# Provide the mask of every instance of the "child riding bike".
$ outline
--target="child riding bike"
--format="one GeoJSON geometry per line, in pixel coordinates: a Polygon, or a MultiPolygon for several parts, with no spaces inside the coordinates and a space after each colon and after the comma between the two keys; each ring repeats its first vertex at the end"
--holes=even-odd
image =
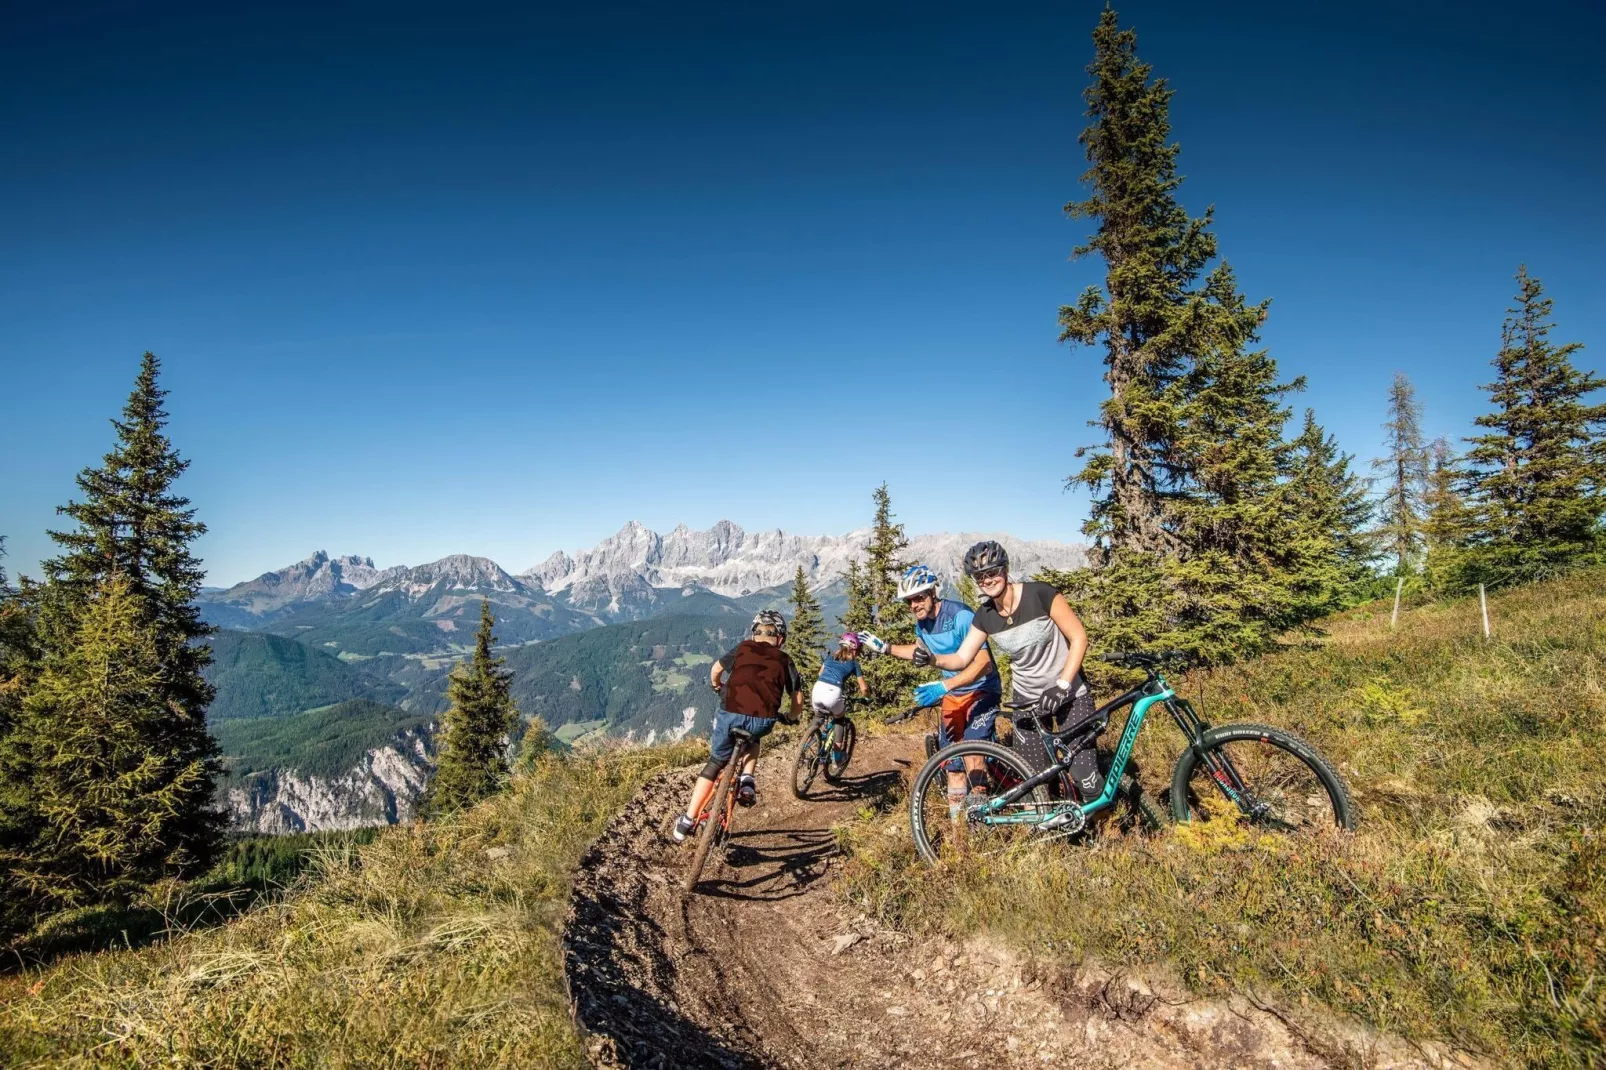
{"type": "MultiPolygon", "coordinates": [[[[942,748],[960,740],[992,739],[1001,696],[1001,680],[984,641],[957,666],[943,665],[942,679],[916,687],[914,698],[917,706],[941,706],[937,743],[942,748]]],[[[874,651],[926,665],[935,654],[954,654],[972,629],[974,614],[964,603],[939,597],[940,579],[935,571],[920,563],[907,569],[899,581],[897,596],[908,605],[915,620],[916,644],[890,644],[869,633],[860,634],[865,646],[874,651]]],[[[986,791],[985,759],[971,758],[963,762],[956,760],[946,765],[950,807],[957,813],[970,791],[986,791]]]]}
{"type": "Polygon", "coordinates": [[[839,751],[843,744],[844,729],[841,723],[845,708],[844,687],[849,679],[854,679],[860,698],[868,696],[868,687],[857,659],[861,648],[861,641],[857,633],[849,632],[840,636],[836,650],[826,654],[811,693],[811,702],[814,716],[809,730],[817,733],[826,718],[838,723],[832,734],[832,750],[839,751]]]}
{"type": "Polygon", "coordinates": [[[802,707],[802,682],[790,657],[781,648],[786,636],[786,622],[777,610],[763,610],[753,618],[750,636],[715,662],[710,669],[710,686],[723,696],[722,708],[716,712],[711,734],[711,758],[698,776],[685,812],[677,820],[671,834],[674,842],[681,843],[696,830],[698,817],[708,802],[720,774],[736,750],[731,731],[739,728],[754,737],[754,750],[739,773],[737,802],[751,806],[756,800],[755,771],[758,739],[772,730],[781,713],[783,691],[791,695],[792,715],[789,724],[799,720],[802,707]]]}

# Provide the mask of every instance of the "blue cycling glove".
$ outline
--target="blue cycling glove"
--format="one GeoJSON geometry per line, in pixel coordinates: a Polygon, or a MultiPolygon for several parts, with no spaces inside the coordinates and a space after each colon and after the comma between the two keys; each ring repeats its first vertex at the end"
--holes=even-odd
{"type": "Polygon", "coordinates": [[[924,707],[933,706],[939,704],[947,693],[947,686],[939,680],[918,686],[914,692],[914,699],[917,706],[924,707]]]}

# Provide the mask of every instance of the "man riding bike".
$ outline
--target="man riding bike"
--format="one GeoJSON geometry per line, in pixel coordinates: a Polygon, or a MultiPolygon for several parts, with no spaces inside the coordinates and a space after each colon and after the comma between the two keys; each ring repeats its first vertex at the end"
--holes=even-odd
{"type": "Polygon", "coordinates": [[[791,694],[792,724],[801,717],[803,685],[790,657],[781,647],[786,637],[786,622],[778,611],[766,609],[754,616],[749,637],[713,663],[710,672],[710,686],[723,696],[722,708],[716,712],[711,733],[711,757],[696,780],[686,811],[679,817],[670,835],[675,842],[682,842],[696,830],[698,818],[714,790],[715,782],[736,749],[732,729],[740,729],[753,736],[754,748],[739,773],[737,802],[751,806],[756,798],[757,740],[771,731],[780,716],[783,692],[791,694]]]}
{"type": "MultiPolygon", "coordinates": [[[[992,739],[1001,696],[1001,681],[984,641],[960,663],[941,666],[943,679],[919,686],[913,695],[918,706],[941,705],[938,734],[939,745],[945,747],[961,739],[992,739]]],[[[939,575],[922,563],[909,567],[899,580],[897,597],[908,605],[915,620],[916,644],[889,644],[869,632],[860,635],[867,648],[922,665],[930,664],[935,654],[954,654],[972,629],[974,613],[961,602],[938,597],[939,575]]],[[[978,757],[947,764],[949,808],[957,814],[970,790],[985,791],[985,759],[978,757]]]]}
{"type": "MultiPolygon", "coordinates": [[[[944,670],[964,668],[991,640],[1011,657],[1012,704],[1032,704],[1040,729],[1063,717],[1067,725],[1082,722],[1096,712],[1093,695],[1080,670],[1089,644],[1085,628],[1064,598],[1052,585],[1033,581],[1011,582],[1007,552],[994,540],[975,543],[965,554],[964,569],[976,582],[983,598],[966,635],[955,652],[932,652],[932,662],[944,670]]],[[[1105,785],[1095,748],[1087,747],[1078,754],[1069,769],[1083,800],[1097,797],[1105,785]]],[[[1016,732],[1016,749],[1033,768],[1046,768],[1050,761],[1039,732],[1016,732]]]]}

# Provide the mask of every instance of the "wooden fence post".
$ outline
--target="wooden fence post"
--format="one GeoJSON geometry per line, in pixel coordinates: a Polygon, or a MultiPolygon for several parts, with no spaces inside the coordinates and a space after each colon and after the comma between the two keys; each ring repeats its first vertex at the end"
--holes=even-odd
{"type": "Polygon", "coordinates": [[[1396,627],[1402,589],[1403,589],[1403,576],[1398,578],[1390,625],[1391,632],[1396,627]]]}
{"type": "Polygon", "coordinates": [[[1483,636],[1487,641],[1491,635],[1485,590],[1484,584],[1480,583],[1480,605],[1482,617],[1483,636]]]}

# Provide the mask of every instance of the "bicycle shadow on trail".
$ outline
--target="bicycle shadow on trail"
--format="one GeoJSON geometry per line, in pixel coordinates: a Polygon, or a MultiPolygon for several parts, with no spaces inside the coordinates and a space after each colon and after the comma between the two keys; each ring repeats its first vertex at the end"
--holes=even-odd
{"type": "Polygon", "coordinates": [[[705,874],[698,891],[711,897],[754,902],[777,902],[805,894],[813,884],[825,875],[827,860],[838,853],[835,834],[828,828],[803,830],[751,830],[734,834],[727,849],[721,872],[735,870],[735,878],[705,874]]]}
{"type": "MultiPolygon", "coordinates": [[[[903,776],[899,770],[884,770],[879,772],[844,777],[834,784],[817,781],[804,801],[810,803],[823,803],[864,802],[878,809],[884,807],[896,793],[903,776]]],[[[900,759],[893,759],[898,765],[907,766],[912,764],[900,759]]]]}

